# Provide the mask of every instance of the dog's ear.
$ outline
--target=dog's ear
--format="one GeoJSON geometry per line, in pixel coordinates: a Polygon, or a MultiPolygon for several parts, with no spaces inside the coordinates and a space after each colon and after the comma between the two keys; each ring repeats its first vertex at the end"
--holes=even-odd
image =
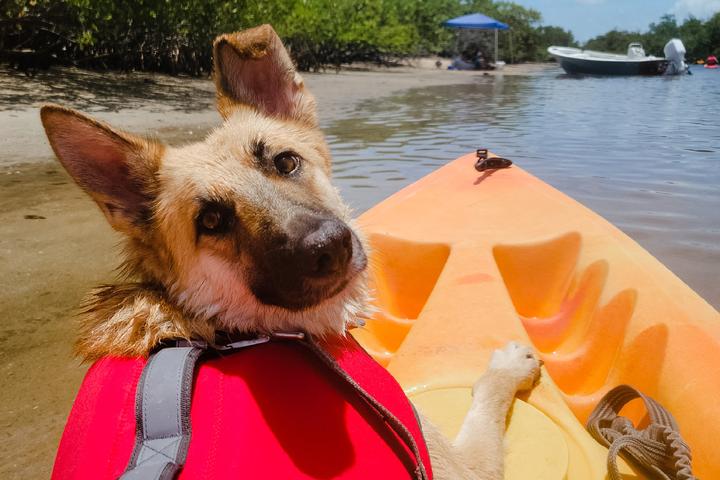
{"type": "Polygon", "coordinates": [[[51,145],[60,162],[81,188],[85,190],[100,207],[113,228],[131,235],[139,233],[138,229],[149,220],[156,183],[155,175],[158,169],[164,146],[158,142],[151,141],[114,130],[107,125],[87,117],[76,111],[55,105],[44,105],[41,110],[41,119],[51,145]]]}
{"type": "Polygon", "coordinates": [[[255,28],[217,37],[213,45],[214,75],[217,92],[217,106],[223,118],[228,118],[237,105],[250,105],[268,115],[299,121],[317,127],[315,100],[305,87],[302,78],[296,71],[292,61],[280,38],[270,25],[263,25],[255,28]]]}

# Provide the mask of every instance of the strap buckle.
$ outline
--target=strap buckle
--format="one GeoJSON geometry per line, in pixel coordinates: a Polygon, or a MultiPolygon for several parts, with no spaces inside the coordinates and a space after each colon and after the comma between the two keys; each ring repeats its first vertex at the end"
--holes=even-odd
{"type": "Polygon", "coordinates": [[[253,338],[244,339],[213,347],[216,351],[230,351],[261,344],[267,343],[273,340],[305,340],[305,332],[276,332],[268,335],[266,333],[253,338]]]}
{"type": "Polygon", "coordinates": [[[271,339],[284,340],[305,340],[305,332],[276,332],[271,335],[271,339]]]}
{"type": "Polygon", "coordinates": [[[266,343],[270,341],[271,337],[267,335],[261,335],[255,338],[237,341],[222,345],[216,346],[212,349],[220,351],[227,351],[239,349],[255,345],[266,343]]]}
{"type": "Polygon", "coordinates": [[[252,346],[267,343],[274,340],[303,340],[307,337],[304,332],[275,332],[271,334],[261,334],[254,337],[244,338],[226,343],[219,341],[214,345],[211,346],[207,341],[201,340],[197,340],[179,339],[174,341],[170,346],[179,347],[190,347],[199,349],[204,351],[211,350],[223,352],[233,351],[252,346]]]}

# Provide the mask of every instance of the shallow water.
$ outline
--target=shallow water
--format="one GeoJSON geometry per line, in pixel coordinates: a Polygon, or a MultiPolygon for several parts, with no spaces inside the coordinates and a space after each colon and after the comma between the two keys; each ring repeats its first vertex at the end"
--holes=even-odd
{"type": "Polygon", "coordinates": [[[551,68],[539,76],[486,77],[471,85],[447,86],[410,90],[400,95],[363,102],[347,119],[331,122],[325,126],[335,157],[335,178],[347,200],[360,212],[457,156],[483,146],[509,159],[604,216],[650,251],[715,307],[720,307],[720,121],[717,108],[720,103],[720,72],[694,68],[692,77],[571,77],[551,68]]]}

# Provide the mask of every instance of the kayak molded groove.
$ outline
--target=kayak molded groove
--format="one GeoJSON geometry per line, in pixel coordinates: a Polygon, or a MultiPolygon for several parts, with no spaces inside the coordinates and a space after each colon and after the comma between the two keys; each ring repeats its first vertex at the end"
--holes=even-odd
{"type": "MultiPolygon", "coordinates": [[[[694,471],[699,478],[720,478],[720,465],[715,459],[715,446],[706,439],[720,435],[720,314],[631,238],[590,210],[515,166],[481,175],[474,170],[475,156],[466,154],[383,201],[361,216],[359,223],[369,239],[371,282],[375,292],[377,313],[364,326],[351,332],[399,381],[409,396],[447,435],[454,435],[470,403],[471,386],[485,369],[492,350],[512,340],[533,344],[545,362],[543,377],[534,391],[518,399],[508,424],[506,462],[508,479],[605,479],[607,450],[592,439],[583,426],[593,407],[610,388],[626,382],[653,397],[672,412],[692,450],[694,471]]],[[[638,422],[644,413],[635,403],[622,411],[638,422]]],[[[624,462],[620,468],[627,478],[642,477],[624,462]]]]}
{"type": "Polygon", "coordinates": [[[576,272],[581,243],[581,235],[574,232],[540,244],[509,246],[500,245],[493,248],[495,258],[510,296],[524,326],[556,384],[567,395],[591,394],[599,390],[605,383],[620,349],[637,300],[637,290],[630,288],[618,292],[604,305],[599,305],[599,298],[607,279],[608,265],[603,259],[593,263],[580,273],[576,272]]]}
{"type": "Polygon", "coordinates": [[[432,291],[450,253],[450,248],[447,244],[411,242],[385,235],[375,234],[369,238],[373,254],[370,267],[374,281],[374,293],[377,301],[382,307],[368,324],[366,329],[355,332],[355,336],[363,339],[365,347],[375,359],[385,366],[401,344],[420,313],[432,291]]]}

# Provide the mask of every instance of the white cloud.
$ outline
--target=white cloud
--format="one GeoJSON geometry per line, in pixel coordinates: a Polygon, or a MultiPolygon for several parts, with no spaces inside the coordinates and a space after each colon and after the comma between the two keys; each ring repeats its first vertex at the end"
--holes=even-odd
{"type": "Polygon", "coordinates": [[[706,18],[719,11],[720,11],[720,0],[677,0],[669,12],[676,15],[681,20],[690,15],[701,18],[706,18]]]}

